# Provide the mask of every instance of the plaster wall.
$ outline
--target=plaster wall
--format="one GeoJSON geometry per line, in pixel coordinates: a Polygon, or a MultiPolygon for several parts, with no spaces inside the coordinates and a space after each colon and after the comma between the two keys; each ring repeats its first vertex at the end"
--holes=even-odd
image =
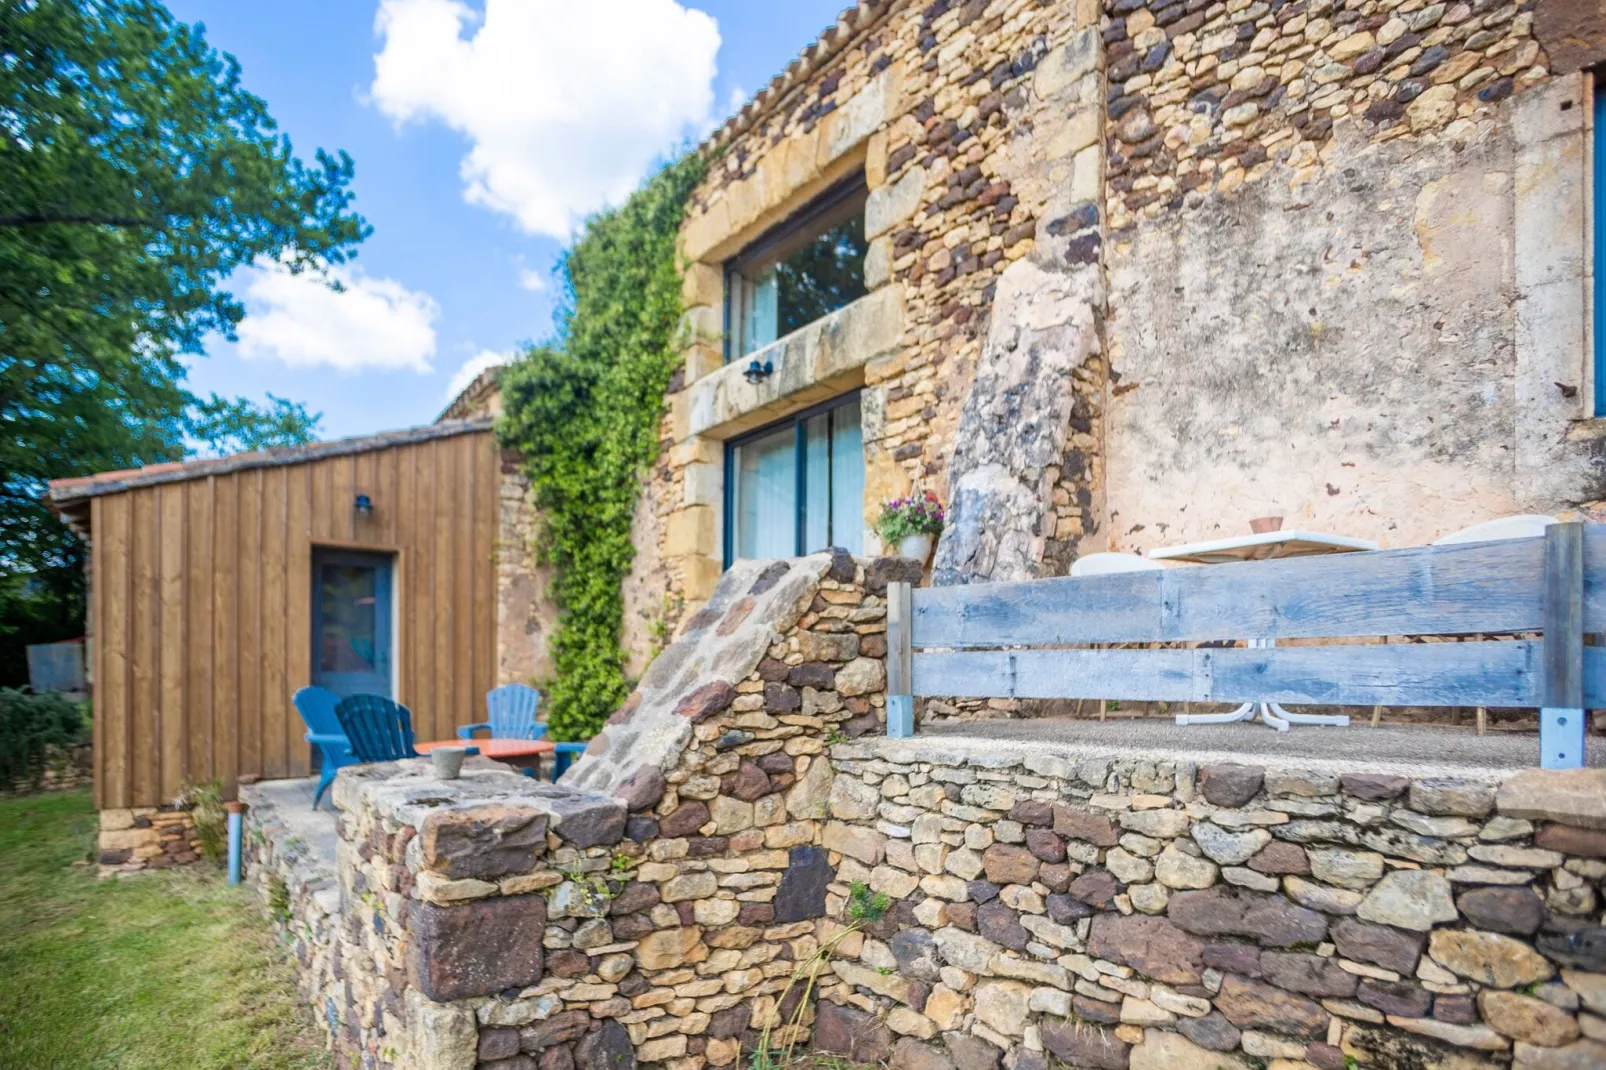
{"type": "Polygon", "coordinates": [[[1578,410],[1581,347],[1575,345],[1545,383],[1529,382],[1519,361],[1517,197],[1514,182],[1519,142],[1508,111],[1450,135],[1369,143],[1353,122],[1335,126],[1335,165],[1303,184],[1272,179],[1204,200],[1195,210],[1148,221],[1124,233],[1110,248],[1111,307],[1107,326],[1113,372],[1107,431],[1109,548],[1132,550],[1241,533],[1250,518],[1278,514],[1294,525],[1371,538],[1392,546],[1419,544],[1471,523],[1523,511],[1557,512],[1594,497],[1589,450],[1553,451],[1549,472],[1519,463],[1521,431],[1542,418],[1551,441],[1561,439],[1578,410]]]}

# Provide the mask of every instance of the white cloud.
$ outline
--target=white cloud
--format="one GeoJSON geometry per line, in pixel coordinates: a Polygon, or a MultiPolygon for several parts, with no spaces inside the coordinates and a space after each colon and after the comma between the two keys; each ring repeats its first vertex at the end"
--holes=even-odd
{"type": "Polygon", "coordinates": [[[489,368],[507,364],[515,358],[516,353],[484,350],[463,363],[453,375],[446,390],[444,399],[448,404],[482,373],[489,368]]]}
{"type": "Polygon", "coordinates": [[[375,29],[382,42],[369,95],[382,112],[399,123],[435,118],[465,135],[472,145],[460,165],[467,200],[513,217],[524,231],[564,239],[585,215],[626,197],[656,160],[678,140],[703,128],[710,116],[720,34],[713,17],[668,0],[485,0],[483,18],[460,0],[381,0],[375,29]]]}
{"type": "Polygon", "coordinates": [[[532,293],[543,293],[547,288],[547,281],[545,275],[533,269],[526,267],[521,267],[519,273],[519,284],[522,289],[532,293]]]}
{"type": "Polygon", "coordinates": [[[310,273],[292,275],[277,264],[247,268],[241,289],[247,314],[238,327],[239,351],[243,357],[276,359],[292,367],[328,365],[343,371],[365,369],[429,371],[436,348],[435,322],[441,309],[427,293],[411,290],[390,278],[373,278],[352,267],[332,267],[329,274],[345,285],[342,291],[331,290],[324,279],[310,273]]]}

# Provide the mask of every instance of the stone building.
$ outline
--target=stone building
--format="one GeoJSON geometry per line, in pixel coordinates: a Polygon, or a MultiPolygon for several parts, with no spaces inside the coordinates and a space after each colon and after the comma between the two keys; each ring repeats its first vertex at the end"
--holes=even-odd
{"type": "Polygon", "coordinates": [[[683,226],[686,366],[671,386],[660,461],[642,495],[627,634],[633,651],[646,648],[649,625],[696,609],[735,556],[791,556],[831,544],[871,552],[879,503],[915,488],[937,492],[952,512],[932,565],[935,583],[1060,574],[1076,556],[1241,533],[1249,517],[1284,515],[1290,523],[1405,547],[1502,514],[1585,510],[1604,497],[1593,315],[1595,97],[1589,68],[1606,57],[1606,17],[1592,0],[1303,0],[866,0],[843,16],[703,146],[714,161],[683,226]]]}

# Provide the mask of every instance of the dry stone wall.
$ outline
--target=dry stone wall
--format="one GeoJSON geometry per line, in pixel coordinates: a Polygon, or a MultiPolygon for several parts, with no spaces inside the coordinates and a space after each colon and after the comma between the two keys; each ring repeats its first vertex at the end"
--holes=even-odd
{"type": "Polygon", "coordinates": [[[1303,769],[1022,748],[978,739],[884,739],[884,584],[907,566],[819,554],[815,558],[739,565],[663,657],[666,667],[560,786],[540,783],[474,758],[459,781],[437,781],[424,761],[342,770],[333,795],[341,813],[337,865],[323,873],[261,814],[256,876],[285,922],[307,989],[338,1050],[364,1066],[453,1070],[695,1070],[739,1065],[769,1028],[782,1044],[795,1011],[802,1043],[895,1070],[1003,1070],[1414,1067],[1570,1070],[1606,1059],[1606,772],[1527,772],[1503,781],[1340,768],[1303,769]],[[832,948],[812,1005],[798,1006],[793,979],[824,945],[832,948]],[[849,907],[884,895],[886,912],[854,922],[849,907]]]}
{"type": "Polygon", "coordinates": [[[105,808],[98,813],[99,828],[96,859],[102,876],[165,868],[197,862],[201,856],[192,818],[186,809],[175,807],[105,808]]]}
{"type": "Polygon", "coordinates": [[[1531,772],[1505,782],[1221,764],[1008,753],[981,745],[882,740],[835,746],[829,839],[854,845],[837,869],[838,885],[858,879],[896,899],[889,918],[868,930],[856,962],[837,963],[838,985],[825,990],[815,1042],[864,1060],[888,1058],[901,1070],[1020,1070],[1052,1064],[1102,1068],[1375,1067],[1582,1067],[1606,1064],[1606,929],[1601,928],[1601,882],[1606,876],[1606,775],[1531,772]]]}

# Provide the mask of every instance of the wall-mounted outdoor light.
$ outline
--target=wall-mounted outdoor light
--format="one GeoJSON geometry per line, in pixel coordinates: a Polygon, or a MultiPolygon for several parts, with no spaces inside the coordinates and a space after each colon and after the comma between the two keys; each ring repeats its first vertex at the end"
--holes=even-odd
{"type": "Polygon", "coordinates": [[[365,494],[359,494],[355,496],[354,509],[359,516],[366,518],[372,515],[373,509],[373,504],[369,496],[365,494]]]}
{"type": "Polygon", "coordinates": [[[773,362],[766,360],[762,364],[755,358],[748,365],[743,373],[744,379],[751,384],[757,385],[772,374],[774,370],[773,362]]]}

